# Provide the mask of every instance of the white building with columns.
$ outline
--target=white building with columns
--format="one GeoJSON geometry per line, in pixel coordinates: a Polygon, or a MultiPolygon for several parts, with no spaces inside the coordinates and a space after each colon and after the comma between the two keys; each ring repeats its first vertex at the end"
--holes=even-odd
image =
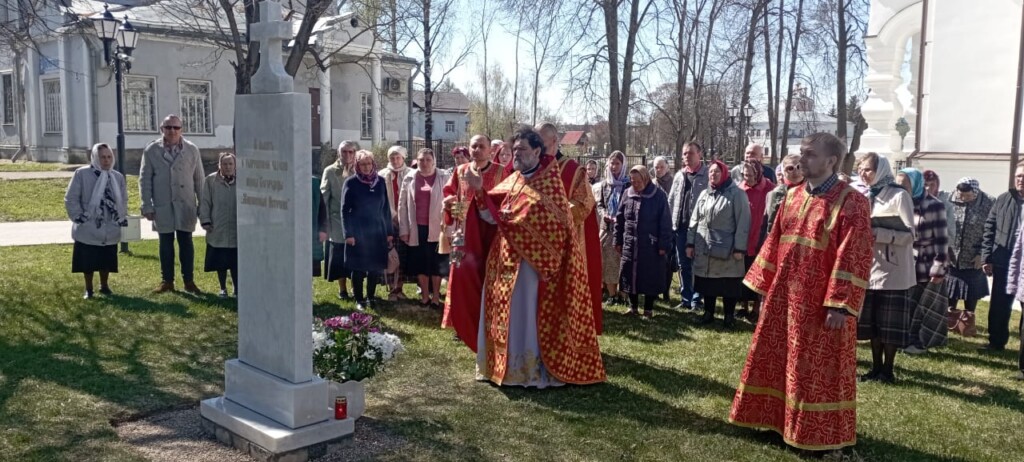
{"type": "Polygon", "coordinates": [[[1005,191],[1011,174],[1010,155],[1014,126],[1015,96],[1021,38],[1022,0],[872,0],[866,41],[869,70],[865,80],[870,92],[862,108],[868,127],[861,140],[860,153],[873,151],[885,154],[895,161],[904,160],[917,167],[936,171],[942,180],[943,189],[949,190],[960,177],[971,176],[979,180],[983,190],[995,194],[1005,191]],[[901,151],[900,136],[895,126],[900,117],[904,117],[911,127],[901,151]]]}
{"type": "MultiPolygon", "coordinates": [[[[103,48],[90,23],[103,11],[104,1],[70,0],[63,2],[46,2],[48,23],[18,67],[11,50],[0,47],[0,150],[6,158],[26,145],[29,157],[44,161],[85,161],[89,147],[97,141],[115,145],[117,126],[113,70],[104,61],[103,48]]],[[[127,173],[137,172],[139,153],[146,144],[159,137],[159,124],[165,115],[173,113],[182,116],[185,136],[202,150],[209,166],[219,151],[233,149],[235,75],[231,62],[235,60],[235,52],[217,45],[202,29],[203,23],[184,25],[161,4],[180,0],[110,0],[110,11],[120,20],[126,15],[141,35],[129,73],[125,75],[123,95],[127,173]]],[[[383,51],[384,47],[351,12],[336,12],[318,20],[311,39],[322,57],[320,65],[309,54],[295,76],[295,91],[309,93],[312,102],[310,151],[318,150],[321,145],[337,146],[342,140],[357,140],[364,148],[409,138],[409,83],[416,60],[383,51]]],[[[12,1],[0,6],[0,16],[10,18],[19,14],[12,1]]],[[[301,11],[285,12],[297,32],[301,19],[301,11]]]]}

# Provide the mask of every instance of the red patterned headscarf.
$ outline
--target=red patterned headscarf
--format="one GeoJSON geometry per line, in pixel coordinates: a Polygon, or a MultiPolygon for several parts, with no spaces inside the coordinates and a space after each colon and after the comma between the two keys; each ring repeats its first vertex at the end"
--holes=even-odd
{"type": "Polygon", "coordinates": [[[745,160],[744,163],[744,169],[749,168],[754,172],[753,186],[757,186],[760,183],[764,176],[763,165],[760,161],[754,160],[745,160]]]}
{"type": "MultiPolygon", "coordinates": [[[[723,162],[719,160],[714,160],[711,165],[717,165],[722,173],[722,176],[719,182],[710,185],[712,189],[719,190],[723,185],[727,185],[731,180],[730,175],[730,171],[727,165],[723,162]]],[[[709,171],[711,166],[709,165],[709,171]]]]}

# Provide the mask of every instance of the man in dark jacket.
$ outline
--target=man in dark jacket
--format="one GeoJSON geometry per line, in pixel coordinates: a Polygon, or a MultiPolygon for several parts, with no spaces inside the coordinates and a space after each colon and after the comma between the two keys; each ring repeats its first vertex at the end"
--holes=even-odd
{"type": "Polygon", "coordinates": [[[1009,337],[1009,325],[1012,309],[1013,296],[1006,293],[1009,263],[1020,221],[1021,208],[1024,203],[1024,167],[1018,167],[1015,173],[1013,189],[998,196],[986,220],[982,244],[983,272],[993,278],[988,320],[989,332],[989,343],[981,350],[1003,351],[1009,337]]]}

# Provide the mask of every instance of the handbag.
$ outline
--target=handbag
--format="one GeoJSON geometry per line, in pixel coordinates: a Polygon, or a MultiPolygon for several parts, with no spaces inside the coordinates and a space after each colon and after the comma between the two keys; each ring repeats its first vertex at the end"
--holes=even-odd
{"type": "Polygon", "coordinates": [[[395,274],[399,271],[400,263],[399,255],[397,250],[397,246],[392,245],[388,253],[388,261],[386,270],[386,274],[395,274]]]}
{"type": "Polygon", "coordinates": [[[948,318],[949,331],[956,332],[965,337],[974,337],[977,333],[975,321],[975,313],[962,310],[954,310],[949,311],[948,318]]]}

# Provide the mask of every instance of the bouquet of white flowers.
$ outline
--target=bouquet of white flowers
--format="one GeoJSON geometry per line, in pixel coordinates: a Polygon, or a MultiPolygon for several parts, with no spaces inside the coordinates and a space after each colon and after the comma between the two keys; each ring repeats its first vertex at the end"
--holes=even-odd
{"type": "Polygon", "coordinates": [[[312,330],[313,344],[313,364],[315,372],[322,378],[336,382],[357,381],[372,377],[399,353],[403,350],[403,345],[396,335],[382,332],[377,321],[370,315],[363,313],[355,313],[351,316],[341,316],[325,320],[315,319],[312,330]]]}

